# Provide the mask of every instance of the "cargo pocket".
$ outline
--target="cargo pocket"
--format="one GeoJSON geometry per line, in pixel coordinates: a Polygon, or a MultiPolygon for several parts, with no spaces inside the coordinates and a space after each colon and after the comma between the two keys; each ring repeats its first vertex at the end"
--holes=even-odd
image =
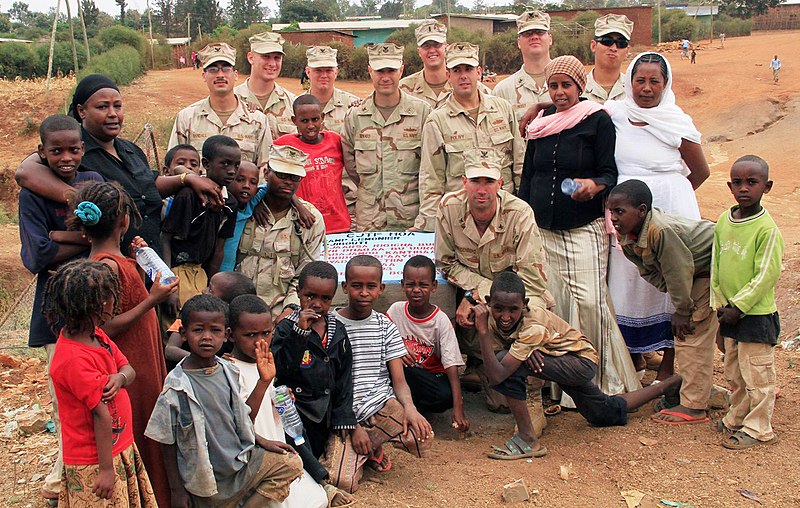
{"type": "Polygon", "coordinates": [[[776,374],[774,364],[774,357],[772,353],[767,355],[751,356],[749,359],[750,378],[754,388],[765,388],[775,384],[776,378],[776,374]]]}
{"type": "Polygon", "coordinates": [[[467,147],[463,144],[459,144],[445,143],[445,152],[447,153],[448,161],[447,176],[451,178],[459,178],[464,175],[464,151],[467,147]]]}

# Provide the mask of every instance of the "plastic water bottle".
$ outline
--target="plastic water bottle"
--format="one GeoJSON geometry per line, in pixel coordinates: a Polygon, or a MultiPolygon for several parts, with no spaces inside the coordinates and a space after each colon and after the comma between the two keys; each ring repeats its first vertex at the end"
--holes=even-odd
{"type": "Polygon", "coordinates": [[[303,435],[303,425],[287,386],[286,385],[276,386],[273,401],[274,405],[280,417],[286,434],[293,438],[296,446],[302,446],[305,442],[303,435]]]}
{"type": "Polygon", "coordinates": [[[177,277],[155,251],[149,247],[136,247],[134,251],[138,265],[143,269],[152,282],[154,281],[157,273],[161,273],[160,285],[167,285],[173,282],[177,277]]]}
{"type": "Polygon", "coordinates": [[[581,187],[581,183],[577,182],[571,178],[565,178],[561,184],[561,190],[566,196],[571,196],[581,187]]]}

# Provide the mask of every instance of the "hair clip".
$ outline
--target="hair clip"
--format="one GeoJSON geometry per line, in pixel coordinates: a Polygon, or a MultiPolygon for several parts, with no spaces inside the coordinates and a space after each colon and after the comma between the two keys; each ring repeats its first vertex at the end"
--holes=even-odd
{"type": "Polygon", "coordinates": [[[93,203],[89,201],[82,201],[77,206],[73,213],[84,225],[91,226],[96,225],[99,221],[102,215],[101,210],[93,203]]]}

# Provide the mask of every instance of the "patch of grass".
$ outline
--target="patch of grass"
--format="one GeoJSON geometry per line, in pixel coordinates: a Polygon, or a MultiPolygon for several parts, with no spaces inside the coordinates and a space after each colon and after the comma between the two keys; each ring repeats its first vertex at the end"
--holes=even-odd
{"type": "Polygon", "coordinates": [[[26,114],[23,120],[23,124],[19,131],[19,135],[23,137],[27,137],[32,135],[38,132],[39,126],[39,122],[27,115],[26,114]]]}
{"type": "MultiPolygon", "coordinates": [[[[18,216],[9,214],[6,210],[4,205],[0,202],[0,225],[18,224],[18,216]]],[[[1,287],[0,291],[2,291],[1,287]]]]}

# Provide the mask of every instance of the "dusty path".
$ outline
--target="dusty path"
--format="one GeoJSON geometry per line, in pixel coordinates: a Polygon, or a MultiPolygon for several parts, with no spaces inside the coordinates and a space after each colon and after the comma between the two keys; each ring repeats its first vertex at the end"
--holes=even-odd
{"type": "MultiPolygon", "coordinates": [[[[671,427],[648,422],[648,407],[632,415],[630,424],[625,428],[597,429],[588,427],[579,415],[570,412],[551,418],[543,439],[551,454],[534,462],[495,462],[483,457],[490,445],[502,442],[514,430],[512,417],[494,415],[482,410],[479,396],[467,393],[467,409],[474,428],[466,439],[459,439],[443,417],[433,419],[438,441],[431,459],[419,462],[393,450],[394,470],[379,477],[371,476],[358,493],[360,505],[396,507],[499,506],[502,485],[522,477],[536,493],[529,505],[553,507],[624,507],[620,491],[634,488],[655,498],[692,503],[696,507],[739,507],[756,506],[736,492],[739,488],[757,492],[766,507],[800,506],[798,462],[800,458],[800,403],[800,354],[777,350],[778,380],[782,390],[773,421],[782,442],[769,448],[733,453],[720,448],[717,435],[706,425],[671,427]],[[570,466],[572,471],[567,480],[559,478],[559,466],[570,466]]],[[[775,188],[764,200],[784,232],[786,243],[785,269],[779,287],[779,302],[785,334],[795,336],[800,318],[798,295],[800,193],[794,169],[800,144],[800,63],[792,61],[800,32],[785,32],[726,39],[726,49],[711,48],[698,52],[698,65],[679,60],[677,52],[669,55],[674,71],[678,103],[691,114],[703,134],[704,149],[712,167],[712,176],[697,193],[705,217],[714,219],[733,202],[725,184],[731,162],[741,155],[754,152],[770,161],[775,188]],[[784,63],[780,84],[772,84],[768,63],[777,51],[784,63]]],[[[187,69],[151,73],[124,91],[129,137],[135,136],[144,121],[151,121],[160,133],[167,132],[178,109],[206,95],[199,73],[187,69]]],[[[0,461],[7,473],[0,481],[0,496],[13,506],[37,502],[34,475],[44,472],[53,439],[46,435],[2,443],[0,461]]],[[[0,368],[0,410],[12,409],[47,397],[40,364],[12,370],[0,368]]],[[[11,167],[36,144],[34,136],[19,136],[17,124],[0,125],[0,139],[10,140],[0,150],[0,167],[11,167]]],[[[10,226],[0,227],[0,274],[13,277],[21,273],[16,253],[17,232],[10,226]]],[[[364,97],[371,87],[365,83],[339,83],[344,88],[364,97]]],[[[17,122],[22,118],[18,101],[8,117],[17,122]]],[[[292,91],[300,91],[297,79],[281,80],[292,91]]],[[[52,111],[59,101],[52,99],[36,111],[52,111]]],[[[725,384],[717,361],[716,383],[725,384]]],[[[6,420],[0,415],[0,429],[6,420]]]]}

